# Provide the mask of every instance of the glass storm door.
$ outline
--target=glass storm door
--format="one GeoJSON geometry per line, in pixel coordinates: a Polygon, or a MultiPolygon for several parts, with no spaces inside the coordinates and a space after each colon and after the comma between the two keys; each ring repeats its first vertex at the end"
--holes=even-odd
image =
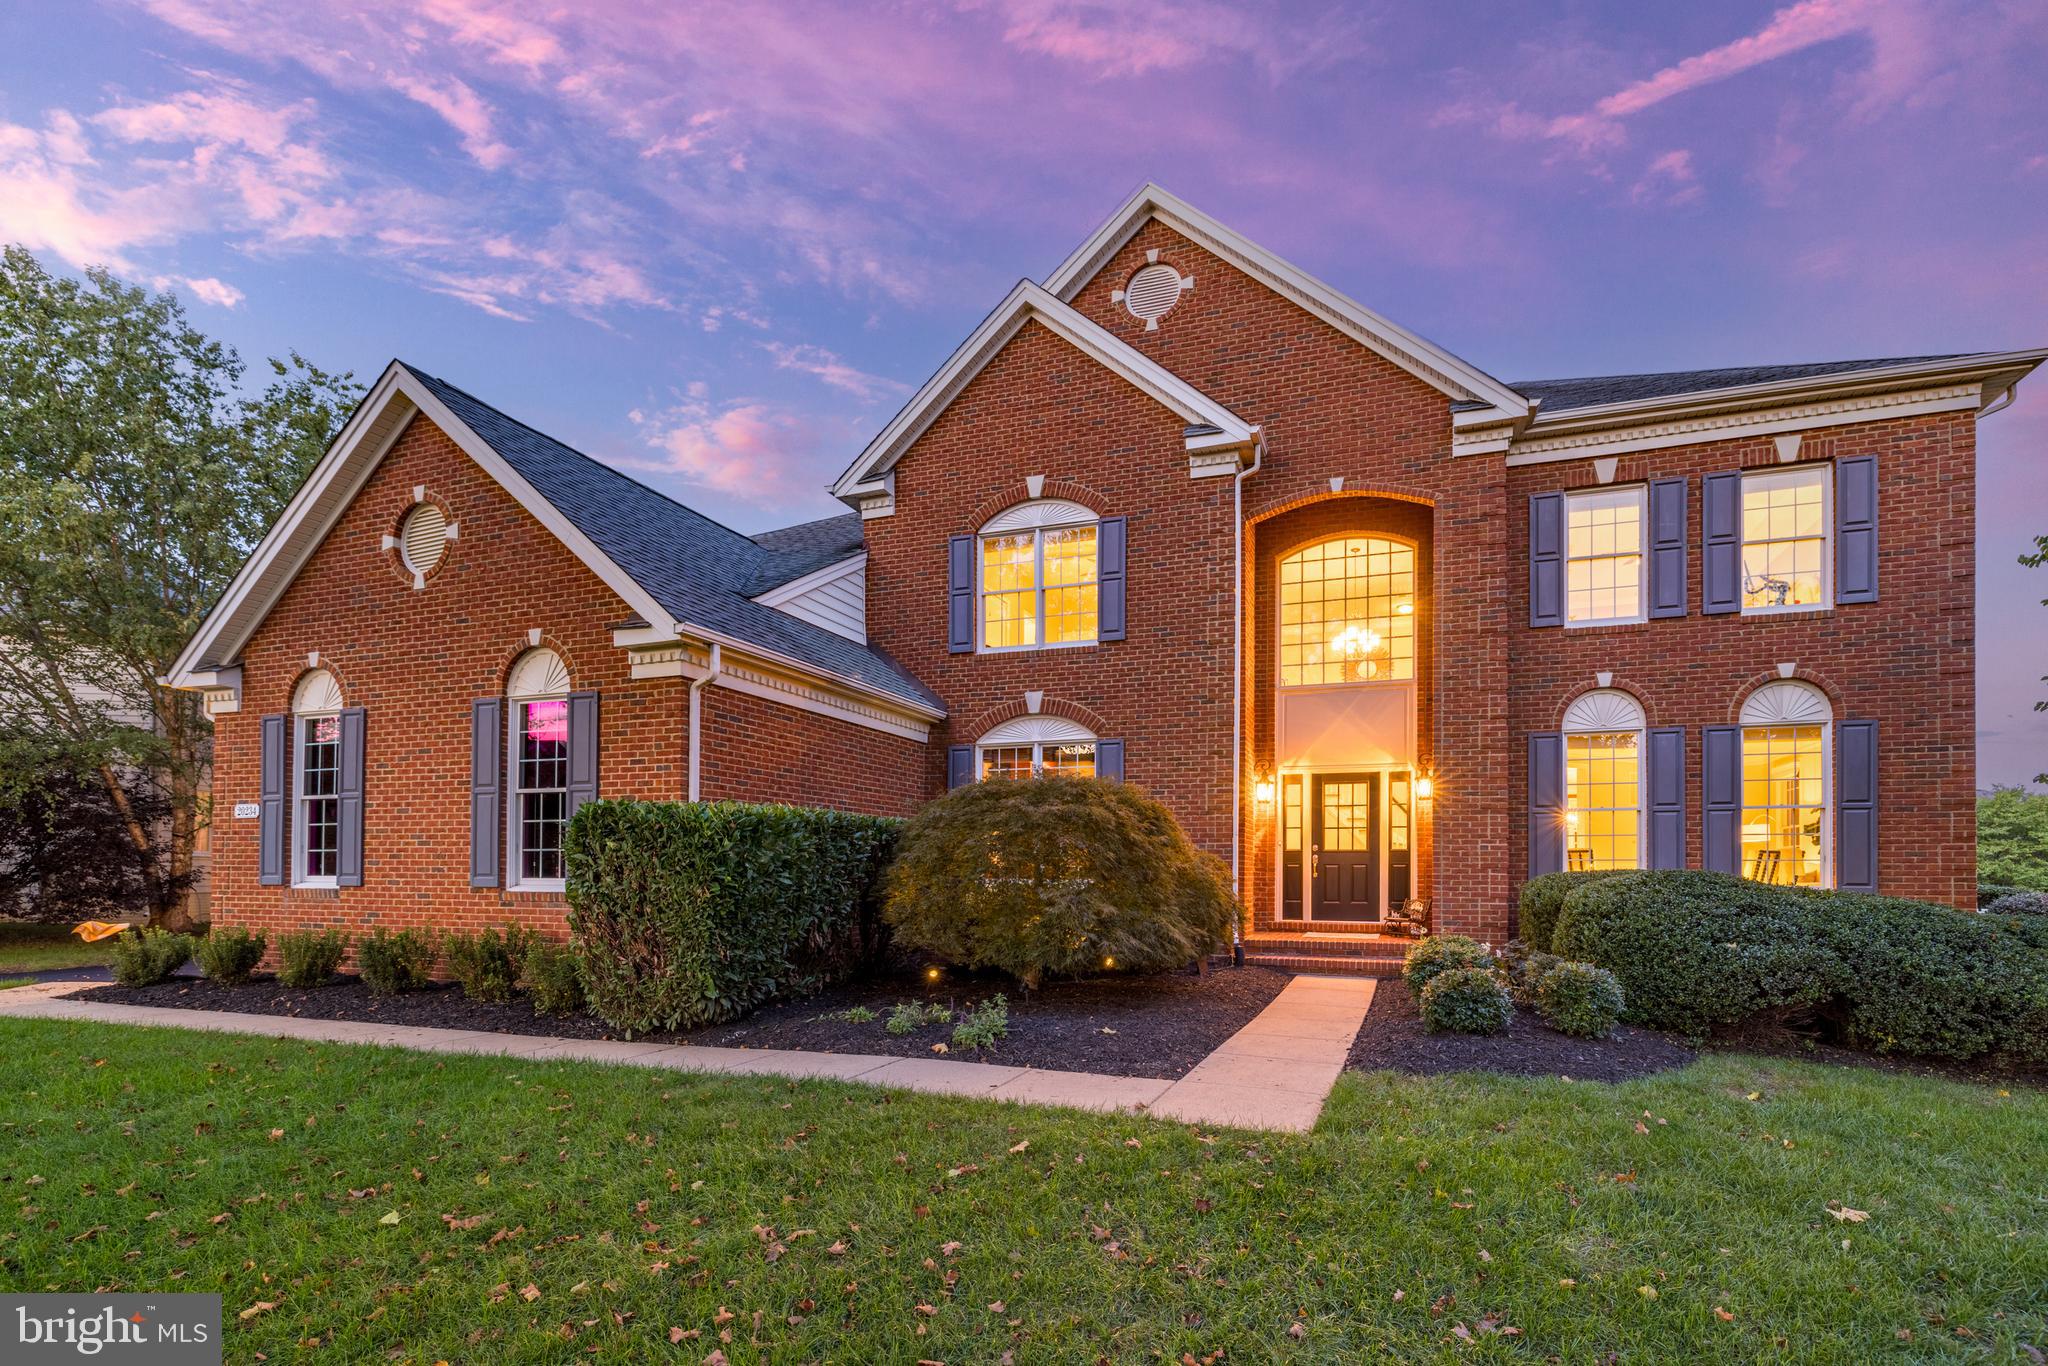
{"type": "Polygon", "coordinates": [[[1311,884],[1314,890],[1311,918],[1316,920],[1371,921],[1380,920],[1376,798],[1378,775],[1318,775],[1313,782],[1311,830],[1311,884]]]}

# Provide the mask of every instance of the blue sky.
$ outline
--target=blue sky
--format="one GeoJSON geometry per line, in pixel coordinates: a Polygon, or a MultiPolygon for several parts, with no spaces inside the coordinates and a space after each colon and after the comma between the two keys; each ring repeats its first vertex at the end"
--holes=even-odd
{"type": "MultiPolygon", "coordinates": [[[[1331,5],[995,0],[879,5],[422,0],[295,6],[247,0],[10,5],[0,16],[0,239],[25,242],[55,266],[100,262],[182,293],[200,324],[253,358],[290,349],[366,376],[398,354],[748,531],[835,511],[822,486],[1018,277],[1041,277],[1138,183],[1153,178],[1381,311],[1506,378],[2048,345],[2048,8],[2034,0],[1809,0],[1772,4],[1331,5]]],[[[1980,781],[2015,781],[2048,768],[2048,724],[2029,705],[2048,691],[2048,574],[2013,562],[2048,522],[2048,382],[1984,424],[1980,476],[1980,781]]]]}

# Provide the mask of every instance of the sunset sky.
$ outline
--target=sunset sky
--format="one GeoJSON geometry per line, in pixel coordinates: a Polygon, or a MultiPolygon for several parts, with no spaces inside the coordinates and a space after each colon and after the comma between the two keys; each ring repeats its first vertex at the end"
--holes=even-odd
{"type": "MultiPolygon", "coordinates": [[[[956,4],[780,5],[751,0],[275,4],[249,0],[24,1],[0,11],[0,235],[62,268],[97,263],[181,293],[199,325],[254,358],[291,349],[367,378],[398,354],[747,531],[836,511],[822,487],[1019,277],[1041,278],[1139,183],[1152,178],[1360,300],[1506,379],[2048,345],[2048,5],[2036,0],[1806,0],[1793,4],[1304,4],[961,0],[956,4]]],[[[2048,521],[2048,378],[1983,426],[1980,501],[1980,782],[2017,781],[2048,768],[2048,719],[2029,710],[2048,670],[2048,573],[2014,563],[2048,521]]]]}

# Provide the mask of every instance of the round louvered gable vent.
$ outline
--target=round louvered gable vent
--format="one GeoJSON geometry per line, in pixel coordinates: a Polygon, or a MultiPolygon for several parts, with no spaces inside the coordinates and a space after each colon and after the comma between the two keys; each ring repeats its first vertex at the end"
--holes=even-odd
{"type": "Polygon", "coordinates": [[[401,554],[407,568],[417,575],[425,575],[435,568],[446,553],[448,524],[444,513],[435,504],[422,502],[408,513],[401,529],[401,554]]]}
{"type": "Polygon", "coordinates": [[[1152,327],[1174,307],[1184,286],[1182,278],[1174,267],[1154,262],[1139,269],[1128,281],[1123,292],[1123,302],[1129,314],[1152,327]]]}

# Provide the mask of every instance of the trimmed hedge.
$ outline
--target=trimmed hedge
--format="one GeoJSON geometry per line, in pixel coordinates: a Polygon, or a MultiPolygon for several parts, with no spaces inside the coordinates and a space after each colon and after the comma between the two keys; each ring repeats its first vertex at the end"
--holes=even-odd
{"type": "Polygon", "coordinates": [[[1467,969],[1490,970],[1494,965],[1494,956],[1487,947],[1464,935],[1439,935],[1416,941],[1407,950],[1401,975],[1413,991],[1421,993],[1435,977],[1446,972],[1467,969]]]}
{"type": "Polygon", "coordinates": [[[877,892],[880,875],[896,844],[901,821],[780,805],[602,800],[581,804],[570,823],[565,844],[570,925],[582,955],[582,981],[593,1013],[628,1035],[729,1020],[768,1001],[823,986],[873,958],[883,945],[877,892]]]}
{"type": "Polygon", "coordinates": [[[229,985],[244,984],[260,964],[267,947],[267,936],[240,928],[215,928],[197,942],[196,956],[203,974],[209,979],[229,985]]]}
{"type": "Polygon", "coordinates": [[[394,994],[421,989],[431,981],[437,950],[434,935],[423,929],[410,929],[393,932],[379,928],[362,938],[355,947],[359,979],[375,994],[394,994]]]}
{"type": "Polygon", "coordinates": [[[110,942],[115,978],[120,984],[132,987],[150,986],[165,981],[192,956],[195,945],[194,937],[182,934],[171,934],[155,927],[118,934],[110,942]]]}
{"type": "Polygon", "coordinates": [[[1554,941],[1556,927],[1568,895],[1578,887],[1612,877],[1626,874],[1633,870],[1603,870],[1584,872],[1559,872],[1536,876],[1522,883],[1518,893],[1518,937],[1534,951],[1556,953],[1554,941]]]}
{"type": "Polygon", "coordinates": [[[925,806],[906,828],[900,854],[890,874],[887,916],[899,940],[957,964],[1003,970],[1033,988],[1047,975],[1161,971],[1184,966],[1225,945],[1238,907],[1222,860],[1195,847],[1164,805],[1132,786],[1094,778],[1049,777],[1027,781],[992,781],[964,786],[925,806]]]}
{"type": "Polygon", "coordinates": [[[1536,1004],[1549,1026],[1566,1035],[1587,1038],[1605,1038],[1612,1033],[1626,1006],[1625,993],[1616,976],[1608,970],[1583,962],[1557,962],[1541,975],[1534,988],[1536,1004]]]}
{"type": "Polygon", "coordinates": [[[1427,1031],[1493,1035],[1505,1029],[1513,1017],[1513,1005],[1507,991],[1491,971],[1481,967],[1456,967],[1436,974],[1420,992],[1420,1011],[1427,1031]]]}
{"type": "Polygon", "coordinates": [[[279,960],[278,980],[284,986],[301,989],[325,986],[332,980],[349,948],[350,937],[339,929],[329,928],[320,931],[308,930],[283,933],[279,939],[279,960]]]}

